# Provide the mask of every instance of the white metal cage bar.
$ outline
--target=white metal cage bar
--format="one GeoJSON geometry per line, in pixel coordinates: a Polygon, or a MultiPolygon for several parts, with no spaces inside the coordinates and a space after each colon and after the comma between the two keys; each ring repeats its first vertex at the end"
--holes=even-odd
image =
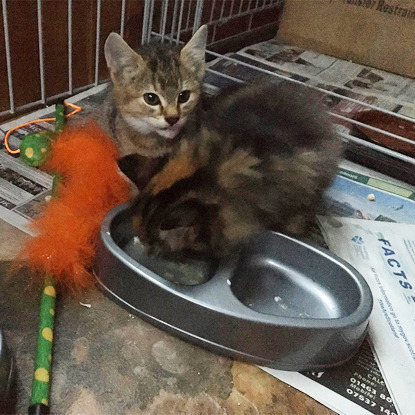
{"type": "Polygon", "coordinates": [[[227,2],[223,1],[225,2],[222,2],[222,4],[220,12],[219,21],[222,21],[223,16],[224,12],[225,4],[227,2]]]}
{"type": "Polygon", "coordinates": [[[178,1],[180,0],[175,0],[174,3],[174,7],[172,20],[171,33],[169,38],[170,42],[170,45],[173,41],[173,40],[176,28],[176,24],[178,9],[178,1]]]}
{"type": "Polygon", "coordinates": [[[177,31],[176,42],[176,44],[179,44],[180,41],[181,31],[182,20],[184,8],[184,0],[181,0],[179,16],[177,31]]]}
{"type": "Polygon", "coordinates": [[[122,0],[121,6],[121,10],[120,27],[120,34],[123,38],[124,35],[125,25],[126,5],[126,0],[122,0]]]}
{"type": "Polygon", "coordinates": [[[98,85],[99,79],[99,64],[100,44],[100,39],[101,17],[101,8],[102,6],[101,1],[103,0],[97,0],[96,17],[96,33],[95,54],[95,77],[94,86],[98,85]]]}
{"type": "Polygon", "coordinates": [[[197,0],[195,13],[193,29],[192,33],[194,34],[199,27],[201,23],[201,19],[203,10],[204,2],[203,0],[197,0]]]}
{"type": "Polygon", "coordinates": [[[11,63],[11,57],[10,44],[8,22],[7,7],[6,0],[2,0],[2,5],[3,23],[5,44],[6,58],[6,63],[8,83],[9,101],[10,108],[10,112],[12,115],[15,111],[14,97],[13,90],[13,79],[11,63]]]}
{"type": "Polygon", "coordinates": [[[38,34],[39,60],[40,81],[41,95],[41,101],[44,105],[46,102],[45,77],[44,65],[45,61],[44,60],[43,41],[43,37],[42,14],[42,0],[37,0],[37,12],[38,34]]]}
{"type": "Polygon", "coordinates": [[[147,37],[148,39],[149,24],[148,24],[150,8],[150,0],[145,0],[144,6],[144,10],[142,28],[142,44],[146,43],[147,37]]]}
{"type": "Polygon", "coordinates": [[[400,160],[413,166],[415,166],[415,159],[411,157],[382,146],[375,144],[365,140],[361,139],[350,134],[340,133],[340,136],[347,142],[352,142],[360,145],[374,150],[380,153],[400,160]]]}
{"type": "Polygon", "coordinates": [[[169,2],[168,0],[163,0],[162,7],[162,11],[160,19],[161,19],[160,23],[161,31],[161,41],[164,42],[165,34],[166,30],[167,18],[167,14],[168,10],[169,2]]]}
{"type": "MultiPolygon", "coordinates": [[[[149,13],[150,13],[149,17],[148,24],[149,29],[151,28],[153,23],[154,9],[155,0],[151,0],[150,3],[150,8],[149,13]]],[[[146,41],[147,43],[150,41],[151,35],[151,31],[152,30],[148,30],[146,41]]]]}
{"type": "Polygon", "coordinates": [[[68,0],[68,54],[68,92],[73,95],[73,77],[72,68],[73,64],[72,57],[72,0],[68,0]]]}
{"type": "MultiPolygon", "coordinates": [[[[216,3],[216,0],[213,0],[212,6],[211,8],[210,15],[208,23],[211,24],[213,21],[214,12],[216,3]]],[[[242,6],[242,2],[241,0],[241,4],[242,6]]]]}
{"type": "Polygon", "coordinates": [[[247,11],[251,9],[252,1],[254,0],[249,0],[247,8],[245,11],[247,11]]]}
{"type": "Polygon", "coordinates": [[[188,30],[190,26],[190,17],[192,8],[192,4],[193,0],[188,0],[187,15],[186,20],[186,24],[185,29],[188,30]]]}

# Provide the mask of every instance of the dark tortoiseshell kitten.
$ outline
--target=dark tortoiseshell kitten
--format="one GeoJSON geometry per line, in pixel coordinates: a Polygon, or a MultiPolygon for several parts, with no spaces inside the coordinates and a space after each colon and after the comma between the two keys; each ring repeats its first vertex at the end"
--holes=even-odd
{"type": "MultiPolygon", "coordinates": [[[[131,208],[135,233],[151,253],[162,255],[175,254],[178,258],[191,252],[222,257],[229,254],[243,238],[266,229],[274,230],[296,236],[304,235],[322,200],[323,194],[334,178],[342,150],[341,140],[334,132],[331,122],[319,102],[319,96],[305,88],[288,83],[274,84],[246,85],[220,95],[213,101],[212,108],[205,114],[200,131],[194,137],[185,137],[173,152],[169,161],[160,173],[154,176],[142,194],[136,199],[131,208]]],[[[126,172],[134,182],[134,169],[131,165],[126,172]]]]}

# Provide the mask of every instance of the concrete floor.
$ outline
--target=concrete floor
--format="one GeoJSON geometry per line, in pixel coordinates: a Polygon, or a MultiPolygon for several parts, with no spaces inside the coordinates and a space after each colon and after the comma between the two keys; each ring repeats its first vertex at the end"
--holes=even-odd
{"type": "MultiPolygon", "coordinates": [[[[329,415],[334,413],[309,397],[251,365],[224,358],[173,337],[133,316],[109,300],[96,288],[75,297],[67,295],[58,297],[56,317],[51,405],[52,413],[62,415],[112,415],[116,414],[137,415],[238,415],[329,415]],[[80,303],[90,304],[91,308],[84,307],[80,303]]],[[[39,287],[30,283],[31,277],[24,269],[8,279],[7,274],[12,262],[27,237],[24,233],[0,220],[0,323],[17,361],[18,381],[16,414],[27,414],[36,342],[37,322],[37,310],[39,302],[39,287]]]]}

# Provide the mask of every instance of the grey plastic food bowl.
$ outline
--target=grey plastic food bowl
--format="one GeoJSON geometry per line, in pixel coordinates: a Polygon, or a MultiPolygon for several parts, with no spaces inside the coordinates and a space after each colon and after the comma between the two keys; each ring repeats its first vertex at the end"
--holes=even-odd
{"type": "Polygon", "coordinates": [[[195,260],[187,264],[179,264],[147,256],[138,240],[134,236],[125,204],[112,210],[103,221],[96,265],[98,280],[107,295],[133,313],[153,324],[182,338],[228,356],[277,369],[299,371],[320,369],[341,364],[353,356],[364,339],[373,302],[369,287],[360,274],[348,264],[330,253],[278,233],[266,232],[247,241],[236,256],[219,264],[195,260]]]}

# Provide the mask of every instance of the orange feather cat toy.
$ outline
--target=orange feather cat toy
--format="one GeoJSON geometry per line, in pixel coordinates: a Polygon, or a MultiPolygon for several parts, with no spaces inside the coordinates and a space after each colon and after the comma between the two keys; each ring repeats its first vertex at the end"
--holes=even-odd
{"type": "Polygon", "coordinates": [[[48,172],[60,175],[61,179],[57,189],[57,197],[52,199],[47,205],[41,216],[30,225],[37,235],[28,242],[17,260],[27,262],[31,270],[38,271],[43,281],[45,273],[53,276],[56,282],[64,285],[75,291],[91,284],[93,280],[90,270],[93,264],[96,243],[103,218],[108,211],[129,198],[129,185],[119,171],[116,160],[119,155],[116,147],[107,135],[95,124],[91,123],[81,129],[67,128],[53,141],[51,155],[43,167],[48,172]]]}

